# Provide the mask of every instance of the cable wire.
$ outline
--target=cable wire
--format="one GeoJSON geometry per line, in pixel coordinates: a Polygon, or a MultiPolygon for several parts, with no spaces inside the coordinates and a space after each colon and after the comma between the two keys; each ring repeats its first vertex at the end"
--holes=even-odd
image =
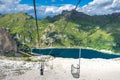
{"type": "Polygon", "coordinates": [[[34,10],[35,21],[37,30],[37,38],[39,46],[40,48],[40,42],[39,44],[40,38],[39,31],[38,22],[37,15],[36,4],[36,0],[33,0],[34,10]]]}
{"type": "Polygon", "coordinates": [[[76,10],[81,1],[82,0],[78,0],[78,1],[74,9],[75,10],[76,10]]]}

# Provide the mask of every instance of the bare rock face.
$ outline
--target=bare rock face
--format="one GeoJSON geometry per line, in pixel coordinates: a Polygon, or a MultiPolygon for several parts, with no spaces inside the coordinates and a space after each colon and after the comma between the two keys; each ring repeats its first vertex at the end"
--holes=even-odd
{"type": "Polygon", "coordinates": [[[10,35],[7,31],[8,30],[4,28],[0,28],[0,55],[10,56],[14,56],[17,51],[17,47],[16,42],[12,39],[10,35]]]}

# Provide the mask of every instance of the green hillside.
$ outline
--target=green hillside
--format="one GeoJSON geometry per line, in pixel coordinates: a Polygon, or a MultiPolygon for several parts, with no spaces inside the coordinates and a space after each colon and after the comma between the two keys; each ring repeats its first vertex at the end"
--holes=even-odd
{"type": "MultiPolygon", "coordinates": [[[[60,14],[53,17],[54,18],[49,17],[49,16],[44,19],[38,21],[39,26],[40,42],[40,47],[44,48],[45,47],[80,47],[78,46],[84,47],[88,47],[100,50],[102,49],[111,50],[116,52],[120,52],[120,13],[116,13],[107,15],[103,15],[97,16],[99,15],[94,16],[90,16],[81,12],[78,12],[74,10],[70,11],[64,11],[60,14]]],[[[4,27],[8,29],[13,38],[18,42],[16,43],[26,44],[27,46],[34,47],[38,47],[37,36],[36,32],[35,21],[33,17],[25,13],[21,12],[19,12],[21,13],[0,15],[0,27],[4,27]]]]}

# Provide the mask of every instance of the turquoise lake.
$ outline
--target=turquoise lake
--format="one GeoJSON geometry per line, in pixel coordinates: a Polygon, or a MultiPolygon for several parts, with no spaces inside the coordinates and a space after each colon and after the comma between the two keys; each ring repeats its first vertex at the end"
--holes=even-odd
{"type": "MultiPolygon", "coordinates": [[[[79,58],[79,49],[75,48],[48,48],[44,49],[32,49],[32,53],[35,54],[50,55],[55,57],[68,58],[79,58]]],[[[91,59],[94,58],[100,58],[107,59],[120,58],[120,55],[110,54],[103,53],[98,51],[87,49],[81,49],[81,58],[91,59]]]]}

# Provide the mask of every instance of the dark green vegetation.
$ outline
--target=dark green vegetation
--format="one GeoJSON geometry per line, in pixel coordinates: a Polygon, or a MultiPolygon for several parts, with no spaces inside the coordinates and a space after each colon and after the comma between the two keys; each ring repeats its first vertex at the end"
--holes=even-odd
{"type": "MultiPolygon", "coordinates": [[[[116,52],[120,52],[120,13],[116,13],[107,15],[103,15],[97,16],[98,15],[92,16],[90,16],[83,13],[73,10],[71,11],[64,11],[60,14],[52,18],[50,17],[49,16],[44,19],[38,21],[39,25],[40,42],[40,47],[51,47],[49,46],[56,47],[80,47],[78,46],[84,47],[88,47],[100,50],[101,49],[111,50],[116,52]]],[[[36,47],[38,46],[37,37],[36,31],[35,22],[34,18],[25,13],[21,12],[20,13],[12,14],[0,15],[0,27],[4,27],[8,28],[9,31],[18,44],[19,47],[19,44],[25,44],[30,47],[36,47]]]]}

